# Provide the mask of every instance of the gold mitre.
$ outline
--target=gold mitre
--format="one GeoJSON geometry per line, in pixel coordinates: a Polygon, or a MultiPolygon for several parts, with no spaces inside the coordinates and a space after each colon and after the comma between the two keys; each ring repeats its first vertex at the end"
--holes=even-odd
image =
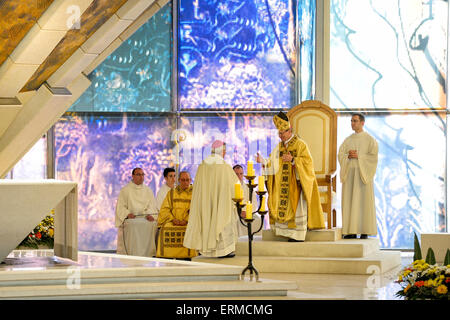
{"type": "Polygon", "coordinates": [[[290,127],[289,119],[288,119],[287,115],[280,111],[278,114],[273,117],[273,121],[277,129],[281,132],[288,130],[290,127]]]}

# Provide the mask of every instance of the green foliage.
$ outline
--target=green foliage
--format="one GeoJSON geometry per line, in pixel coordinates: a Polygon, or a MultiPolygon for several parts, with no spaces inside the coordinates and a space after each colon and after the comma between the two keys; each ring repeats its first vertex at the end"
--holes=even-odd
{"type": "Polygon", "coordinates": [[[434,252],[432,248],[429,248],[427,254],[425,261],[427,263],[431,265],[437,264],[436,263],[436,261],[434,252]]]}
{"type": "Polygon", "coordinates": [[[445,266],[450,265],[450,249],[447,249],[443,264],[445,266]]]}
{"type": "Polygon", "coordinates": [[[40,245],[49,247],[53,249],[54,241],[54,210],[52,210],[50,214],[45,217],[40,223],[40,224],[33,229],[28,235],[19,245],[19,247],[22,246],[30,248],[38,249],[40,245]]]}
{"type": "Polygon", "coordinates": [[[421,260],[422,258],[421,250],[419,241],[417,236],[415,232],[414,233],[414,254],[413,261],[421,260]]]}

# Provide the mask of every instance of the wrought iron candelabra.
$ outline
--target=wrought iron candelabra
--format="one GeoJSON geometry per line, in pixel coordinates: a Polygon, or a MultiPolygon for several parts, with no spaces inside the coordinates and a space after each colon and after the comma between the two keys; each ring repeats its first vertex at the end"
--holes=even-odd
{"type": "MultiPolygon", "coordinates": [[[[242,198],[232,198],[236,205],[238,217],[240,222],[243,226],[247,228],[248,234],[248,241],[249,261],[247,267],[243,269],[240,278],[242,281],[245,277],[245,272],[249,271],[251,282],[253,278],[254,273],[257,282],[259,280],[259,276],[258,272],[254,266],[252,260],[252,247],[253,235],[257,233],[262,229],[264,221],[265,214],[267,214],[268,210],[261,210],[264,195],[267,191],[255,191],[259,197],[259,205],[256,211],[252,212],[252,218],[250,219],[245,218],[241,217],[242,209],[246,204],[241,204],[242,198]],[[255,213],[259,213],[261,217],[261,224],[256,232],[252,232],[252,222],[254,221],[253,217],[255,213]]],[[[253,183],[255,176],[244,176],[248,181],[247,185],[249,189],[249,201],[252,202],[253,189],[258,185],[253,183]]]]}

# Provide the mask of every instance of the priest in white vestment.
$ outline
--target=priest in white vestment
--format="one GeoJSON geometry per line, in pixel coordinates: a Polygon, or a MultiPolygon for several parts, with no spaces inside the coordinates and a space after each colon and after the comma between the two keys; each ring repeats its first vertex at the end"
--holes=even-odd
{"type": "Polygon", "coordinates": [[[351,122],[352,128],[355,132],[344,140],[339,149],[338,158],[341,167],[340,172],[340,177],[342,185],[342,205],[343,228],[342,232],[345,239],[354,238],[359,234],[361,239],[367,239],[368,235],[376,235],[377,231],[373,181],[376,171],[378,159],[378,143],[373,137],[363,130],[365,119],[363,115],[358,113],[352,115],[351,122]]]}
{"type": "Polygon", "coordinates": [[[175,187],[176,175],[175,169],[173,168],[165,168],[163,172],[163,176],[165,181],[159,190],[156,197],[156,200],[158,212],[161,208],[163,202],[168,192],[175,187]]]}
{"type": "MultiPolygon", "coordinates": [[[[241,184],[242,189],[244,198],[243,202],[244,204],[250,201],[249,191],[250,191],[247,183],[244,183],[243,176],[244,178],[244,171],[242,166],[238,164],[232,167],[241,184]]],[[[241,223],[239,219],[237,219],[237,229],[238,237],[244,236],[248,236],[248,228],[241,223]]],[[[254,221],[252,223],[252,234],[259,229],[261,225],[261,217],[257,214],[253,214],[254,221]]],[[[256,187],[252,194],[252,198],[251,202],[253,206],[254,210],[256,210],[259,204],[256,195],[256,187]]],[[[245,211],[246,207],[244,206],[242,209],[242,217],[245,218],[246,213],[245,211]]],[[[262,235],[262,227],[261,230],[255,235],[262,235]]]]}
{"type": "Polygon", "coordinates": [[[188,225],[186,231],[183,245],[188,248],[199,250],[202,255],[208,257],[233,257],[237,240],[236,219],[235,205],[232,199],[234,196],[234,185],[239,181],[231,166],[224,161],[224,157],[226,152],[226,146],[224,142],[220,141],[215,141],[212,146],[212,154],[199,165],[194,182],[190,210],[190,215],[188,225]]]}
{"type": "Polygon", "coordinates": [[[157,226],[157,216],[158,212],[155,199],[152,190],[147,186],[143,184],[145,174],[141,168],[135,168],[132,172],[132,180],[126,186],[121,189],[117,202],[116,209],[115,224],[118,229],[117,250],[118,254],[132,255],[150,257],[155,256],[156,252],[156,246],[155,241],[157,226]]]}

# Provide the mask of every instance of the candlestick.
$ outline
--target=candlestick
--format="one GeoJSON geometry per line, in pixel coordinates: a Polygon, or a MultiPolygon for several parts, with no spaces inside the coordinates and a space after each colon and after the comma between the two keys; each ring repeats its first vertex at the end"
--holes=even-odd
{"type": "Polygon", "coordinates": [[[266,202],[264,194],[261,200],[261,206],[260,211],[266,211],[266,202]]]}
{"type": "Polygon", "coordinates": [[[251,220],[252,218],[252,204],[251,202],[247,202],[246,207],[246,219],[251,220]]]}
{"type": "Polygon", "coordinates": [[[241,197],[241,185],[238,181],[235,185],[235,198],[238,199],[241,197]]]}
{"type": "Polygon", "coordinates": [[[264,191],[264,176],[259,176],[258,181],[258,191],[264,191]]]}
{"type": "Polygon", "coordinates": [[[249,160],[247,163],[247,175],[250,176],[254,176],[253,161],[249,160]]]}

